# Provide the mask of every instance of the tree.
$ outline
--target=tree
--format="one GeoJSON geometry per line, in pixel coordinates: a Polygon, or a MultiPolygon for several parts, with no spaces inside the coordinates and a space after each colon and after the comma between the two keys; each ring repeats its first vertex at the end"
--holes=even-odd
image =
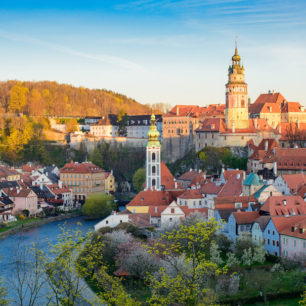
{"type": "Polygon", "coordinates": [[[101,168],[104,168],[104,164],[103,155],[99,148],[98,147],[94,148],[94,149],[90,155],[89,160],[93,163],[101,168]]]}
{"type": "Polygon", "coordinates": [[[70,119],[66,122],[65,126],[66,124],[66,133],[70,133],[74,132],[78,130],[78,123],[76,119],[70,119]]]}
{"type": "Polygon", "coordinates": [[[264,249],[263,245],[258,245],[260,246],[255,247],[253,259],[253,261],[258,263],[263,264],[265,261],[265,253],[266,253],[264,249]]]}
{"type": "Polygon", "coordinates": [[[134,188],[137,191],[135,192],[140,192],[143,188],[143,186],[145,182],[146,176],[146,172],[145,168],[139,168],[134,174],[132,180],[134,188]]]}
{"type": "Polygon", "coordinates": [[[0,279],[0,306],[5,306],[9,305],[9,302],[7,298],[7,291],[2,284],[4,280],[0,279]]]}
{"type": "Polygon", "coordinates": [[[253,260],[252,253],[252,249],[250,248],[246,249],[244,249],[243,254],[241,258],[242,264],[246,266],[250,266],[251,265],[253,260]]]}
{"type": "Polygon", "coordinates": [[[173,270],[173,274],[167,272],[165,267],[161,268],[158,273],[150,277],[150,285],[152,292],[152,296],[149,302],[155,305],[159,304],[164,305],[171,305],[175,304],[184,305],[197,305],[200,303],[204,305],[209,305],[214,303],[215,299],[215,295],[208,285],[211,279],[220,274],[225,273],[225,269],[220,269],[217,265],[209,260],[210,247],[213,241],[213,237],[218,228],[216,221],[210,220],[206,222],[200,222],[190,226],[181,225],[180,228],[162,236],[162,240],[154,245],[152,249],[156,254],[160,254],[170,266],[176,266],[173,270]]]}
{"type": "Polygon", "coordinates": [[[302,300],[300,302],[299,300],[299,305],[304,306],[306,306],[306,290],[305,290],[302,296],[302,300]]]}
{"type": "Polygon", "coordinates": [[[223,261],[221,257],[219,248],[217,244],[216,243],[212,243],[210,249],[210,253],[211,261],[216,264],[219,265],[220,265],[224,262],[223,261]]]}
{"type": "Polygon", "coordinates": [[[249,233],[244,233],[240,234],[235,244],[235,253],[237,257],[237,258],[241,258],[243,256],[244,250],[248,250],[249,248],[252,250],[252,254],[256,246],[253,243],[249,233]]]}
{"type": "Polygon", "coordinates": [[[27,103],[27,96],[29,92],[29,90],[27,87],[23,87],[21,83],[15,84],[12,88],[10,93],[9,108],[10,111],[18,113],[22,111],[26,105],[27,103]]]}
{"type": "Polygon", "coordinates": [[[226,263],[227,265],[228,266],[232,268],[234,268],[238,266],[239,266],[239,261],[236,257],[234,253],[230,252],[228,255],[226,263]]]}
{"type": "Polygon", "coordinates": [[[127,134],[128,116],[124,110],[121,110],[118,115],[117,121],[118,127],[118,135],[126,137],[127,135],[127,134]]]}
{"type": "Polygon", "coordinates": [[[82,210],[85,216],[92,218],[98,219],[100,218],[104,218],[110,214],[116,207],[113,196],[101,193],[91,194],[86,200],[85,203],[82,208],[82,210]]]}

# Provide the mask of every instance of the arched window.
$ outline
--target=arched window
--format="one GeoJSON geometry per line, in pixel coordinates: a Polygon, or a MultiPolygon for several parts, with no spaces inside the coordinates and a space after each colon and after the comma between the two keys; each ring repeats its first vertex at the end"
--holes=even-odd
{"type": "Polygon", "coordinates": [[[156,180],[154,178],[152,181],[152,186],[155,186],[156,184],[156,180]]]}
{"type": "Polygon", "coordinates": [[[156,167],[154,166],[152,166],[152,174],[155,174],[156,172],[156,167]]]}
{"type": "Polygon", "coordinates": [[[154,153],[152,153],[152,161],[155,161],[156,159],[156,154],[154,153]]]}

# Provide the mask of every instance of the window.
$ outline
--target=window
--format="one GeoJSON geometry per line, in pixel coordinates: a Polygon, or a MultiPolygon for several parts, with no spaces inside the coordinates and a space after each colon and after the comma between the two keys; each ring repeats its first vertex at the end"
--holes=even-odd
{"type": "Polygon", "coordinates": [[[267,243],[269,246],[270,242],[270,239],[267,239],[267,243]]]}
{"type": "Polygon", "coordinates": [[[275,242],[276,241],[272,240],[272,245],[275,246],[275,242]]]}
{"type": "Polygon", "coordinates": [[[156,172],[156,167],[154,166],[152,166],[152,174],[155,174],[156,172]]]}
{"type": "Polygon", "coordinates": [[[273,235],[275,235],[275,231],[273,229],[272,234],[273,235]]]}
{"type": "Polygon", "coordinates": [[[174,213],[175,211],[175,209],[173,208],[171,208],[171,213],[174,213]]]}
{"type": "Polygon", "coordinates": [[[296,240],[294,240],[294,248],[296,245],[296,240]]]}
{"type": "Polygon", "coordinates": [[[155,186],[156,184],[156,180],[154,178],[152,181],[152,186],[155,186]]]}
{"type": "Polygon", "coordinates": [[[270,235],[270,230],[268,230],[268,234],[270,235]]]}
{"type": "Polygon", "coordinates": [[[170,218],[169,221],[172,222],[172,218],[170,218]]]}
{"type": "Polygon", "coordinates": [[[156,159],[156,154],[154,153],[152,153],[152,161],[155,161],[156,159]]]}
{"type": "Polygon", "coordinates": [[[110,221],[106,220],[106,224],[110,223],[108,222],[110,221]]]}

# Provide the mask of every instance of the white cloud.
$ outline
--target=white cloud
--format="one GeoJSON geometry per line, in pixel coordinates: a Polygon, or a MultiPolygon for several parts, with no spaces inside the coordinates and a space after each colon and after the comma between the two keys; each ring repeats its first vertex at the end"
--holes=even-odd
{"type": "Polygon", "coordinates": [[[83,52],[77,50],[71,49],[61,45],[51,43],[31,37],[27,36],[12,34],[4,32],[0,30],[0,37],[8,40],[27,43],[41,46],[46,48],[51,49],[67,54],[83,58],[85,58],[101,62],[111,65],[119,66],[121,68],[140,71],[145,69],[139,64],[121,57],[113,56],[102,54],[94,54],[83,52]]]}

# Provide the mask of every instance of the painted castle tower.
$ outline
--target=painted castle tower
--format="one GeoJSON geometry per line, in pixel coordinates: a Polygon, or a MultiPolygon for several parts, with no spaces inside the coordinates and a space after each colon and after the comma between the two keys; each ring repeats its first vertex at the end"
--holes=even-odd
{"type": "Polygon", "coordinates": [[[156,115],[152,114],[151,119],[151,125],[148,134],[148,142],[146,148],[146,188],[150,188],[150,189],[154,188],[156,190],[161,190],[161,158],[160,153],[161,145],[159,139],[159,133],[157,129],[156,124],[155,116],[156,115]]]}
{"type": "Polygon", "coordinates": [[[237,42],[235,48],[235,53],[232,58],[232,65],[229,66],[228,75],[228,82],[226,85],[226,105],[225,116],[226,124],[227,128],[232,129],[233,133],[237,129],[245,129],[249,128],[248,111],[248,98],[247,85],[245,82],[244,66],[241,64],[240,59],[241,60],[237,50],[237,42]]]}

